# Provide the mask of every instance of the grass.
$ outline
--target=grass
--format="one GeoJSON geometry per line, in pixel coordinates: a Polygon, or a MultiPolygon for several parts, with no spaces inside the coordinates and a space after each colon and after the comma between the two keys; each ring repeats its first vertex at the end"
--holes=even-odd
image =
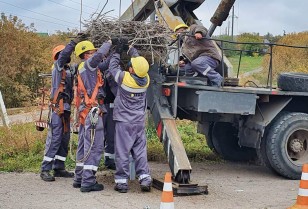
{"type": "MultiPolygon", "coordinates": [[[[241,61],[239,74],[243,74],[244,73],[249,72],[262,66],[262,61],[263,57],[261,56],[242,56],[241,61]]],[[[236,75],[238,68],[239,56],[234,56],[232,57],[228,57],[229,61],[231,62],[233,66],[234,72],[236,75]]]]}
{"type": "MultiPolygon", "coordinates": [[[[39,172],[44,153],[46,134],[47,136],[47,130],[41,131],[43,132],[36,131],[35,127],[33,123],[23,124],[13,125],[11,129],[8,129],[4,127],[0,127],[0,171],[15,172],[39,172]]],[[[180,133],[188,156],[191,161],[215,160],[219,159],[208,147],[204,136],[196,133],[196,123],[185,120],[176,122],[180,133]]],[[[162,145],[156,135],[156,131],[152,126],[147,127],[148,149],[148,159],[151,161],[167,161],[162,145]]],[[[72,137],[72,158],[75,159],[75,154],[77,146],[77,135],[73,134],[72,137]]],[[[66,161],[66,167],[71,170],[76,166],[69,154],[66,161]]],[[[102,160],[100,167],[103,167],[102,160]]]]}

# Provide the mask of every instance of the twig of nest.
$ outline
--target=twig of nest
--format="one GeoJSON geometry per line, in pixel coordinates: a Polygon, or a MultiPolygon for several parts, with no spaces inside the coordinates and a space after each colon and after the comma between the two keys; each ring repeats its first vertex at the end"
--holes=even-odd
{"type": "Polygon", "coordinates": [[[126,21],[119,21],[114,18],[103,16],[102,17],[91,20],[85,23],[86,31],[90,36],[91,41],[93,42],[96,47],[102,46],[100,45],[111,38],[110,37],[118,36],[119,37],[127,37],[129,40],[129,44],[133,44],[135,48],[137,48],[139,53],[143,56],[147,58],[150,63],[154,63],[155,61],[166,62],[168,55],[168,45],[173,41],[172,38],[173,33],[170,29],[156,22],[126,21]]]}

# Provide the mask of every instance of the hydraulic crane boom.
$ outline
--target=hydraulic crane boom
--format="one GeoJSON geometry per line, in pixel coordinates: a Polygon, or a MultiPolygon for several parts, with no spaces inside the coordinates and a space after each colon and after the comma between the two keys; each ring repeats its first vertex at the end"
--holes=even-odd
{"type": "MultiPolygon", "coordinates": [[[[165,153],[167,156],[170,169],[173,175],[174,181],[183,184],[189,184],[190,180],[190,174],[192,169],[178,131],[176,127],[175,119],[170,106],[174,105],[177,109],[176,101],[175,104],[170,104],[165,96],[161,95],[163,79],[161,75],[157,73],[158,66],[157,64],[152,66],[149,72],[152,81],[148,91],[148,105],[152,114],[154,122],[156,126],[158,136],[163,144],[165,153]]],[[[144,21],[151,15],[156,14],[160,23],[167,26],[172,30],[180,23],[185,23],[188,25],[197,24],[201,25],[201,23],[195,15],[193,11],[201,5],[206,0],[135,0],[123,14],[120,18],[121,21],[144,21]]],[[[235,1],[236,0],[222,0],[219,6],[211,20],[213,24],[210,28],[211,35],[217,26],[220,26],[224,20],[228,17],[229,12],[235,1]]],[[[176,88],[176,84],[170,87],[172,88],[176,88]]],[[[175,102],[178,98],[174,98],[175,102]]]]}

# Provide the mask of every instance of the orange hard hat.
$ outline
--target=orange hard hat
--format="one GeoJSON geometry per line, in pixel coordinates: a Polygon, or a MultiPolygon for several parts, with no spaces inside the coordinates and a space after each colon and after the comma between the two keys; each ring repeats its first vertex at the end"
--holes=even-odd
{"type": "Polygon", "coordinates": [[[59,45],[55,47],[52,52],[52,56],[53,60],[56,60],[56,57],[57,53],[61,52],[65,47],[65,45],[59,45]]]}

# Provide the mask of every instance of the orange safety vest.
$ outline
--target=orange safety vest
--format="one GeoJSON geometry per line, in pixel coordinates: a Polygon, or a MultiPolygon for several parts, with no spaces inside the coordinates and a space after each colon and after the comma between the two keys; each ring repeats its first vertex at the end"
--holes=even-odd
{"type": "Polygon", "coordinates": [[[99,88],[103,86],[104,82],[100,70],[97,70],[97,79],[96,84],[92,93],[91,97],[88,95],[81,77],[79,73],[77,75],[78,84],[77,85],[77,90],[79,98],[78,99],[76,98],[76,106],[79,107],[78,105],[80,105],[82,99],[84,99],[85,107],[85,109],[81,112],[79,113],[79,117],[80,123],[84,125],[85,123],[86,116],[87,116],[92,107],[96,106],[99,104],[103,104],[103,101],[98,102],[97,97],[96,99],[98,92],[99,88]],[[81,91],[84,95],[84,98],[81,98],[81,91]]]}

